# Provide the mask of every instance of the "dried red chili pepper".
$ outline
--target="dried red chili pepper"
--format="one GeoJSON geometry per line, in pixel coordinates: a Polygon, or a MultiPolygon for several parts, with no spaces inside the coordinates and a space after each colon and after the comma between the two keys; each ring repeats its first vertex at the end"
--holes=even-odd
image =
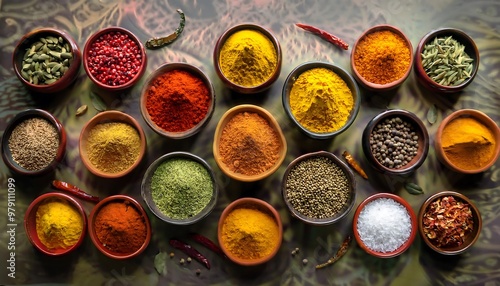
{"type": "Polygon", "coordinates": [[[65,182],[56,180],[53,180],[52,184],[54,188],[64,191],[65,191],[77,197],[91,202],[95,202],[95,203],[99,202],[99,197],[91,195],[87,193],[75,186],[65,182]]]}
{"type": "Polygon", "coordinates": [[[201,244],[217,254],[224,258],[226,258],[226,256],[219,246],[216,245],[216,244],[206,237],[202,235],[195,233],[193,233],[190,235],[193,240],[201,244]]]}
{"type": "Polygon", "coordinates": [[[317,264],[316,269],[320,269],[333,264],[341,258],[347,251],[349,245],[351,241],[351,237],[349,234],[345,239],[342,244],[338,250],[335,255],[326,262],[318,265],[317,264]]]}
{"type": "Polygon", "coordinates": [[[345,50],[348,50],[349,45],[341,39],[338,37],[323,30],[310,25],[300,23],[296,23],[295,25],[305,30],[315,34],[328,41],[329,42],[342,48],[345,50]]]}
{"type": "Polygon", "coordinates": [[[352,156],[348,151],[344,151],[342,155],[346,160],[349,165],[356,171],[365,179],[368,179],[368,177],[364,170],[363,170],[359,164],[352,156]]]}
{"type": "Polygon", "coordinates": [[[173,247],[178,249],[182,251],[187,255],[195,259],[207,267],[207,269],[210,269],[210,264],[207,258],[190,245],[186,243],[176,239],[170,239],[169,244],[173,247]]]}

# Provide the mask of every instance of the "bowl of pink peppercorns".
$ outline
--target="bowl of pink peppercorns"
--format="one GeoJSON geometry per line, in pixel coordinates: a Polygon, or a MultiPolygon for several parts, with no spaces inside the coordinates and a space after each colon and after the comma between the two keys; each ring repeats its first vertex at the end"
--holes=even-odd
{"type": "Polygon", "coordinates": [[[108,91],[121,91],[132,87],[140,78],[146,69],[147,61],[145,50],[139,39],[131,32],[125,28],[117,27],[108,27],[97,32],[89,37],[84,47],[83,58],[84,68],[89,78],[99,87],[108,91]]]}

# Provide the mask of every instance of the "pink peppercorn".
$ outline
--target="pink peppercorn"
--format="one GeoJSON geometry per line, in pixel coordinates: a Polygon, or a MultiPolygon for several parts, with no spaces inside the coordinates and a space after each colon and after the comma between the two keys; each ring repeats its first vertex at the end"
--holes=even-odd
{"type": "Polygon", "coordinates": [[[97,38],[91,45],[89,50],[88,63],[89,70],[93,77],[102,83],[111,86],[119,86],[127,83],[139,72],[142,61],[141,52],[137,43],[126,34],[112,31],[97,38]]]}

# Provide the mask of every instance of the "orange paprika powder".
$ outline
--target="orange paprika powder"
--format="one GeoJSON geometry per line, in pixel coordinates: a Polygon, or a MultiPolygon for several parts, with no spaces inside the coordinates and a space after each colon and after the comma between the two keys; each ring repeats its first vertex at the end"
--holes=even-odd
{"type": "Polygon", "coordinates": [[[207,114],[211,101],[208,88],[201,78],[186,70],[173,70],[160,75],[153,82],[146,92],[146,108],[153,122],[162,129],[168,132],[181,132],[189,130],[198,124],[207,114]]]}
{"type": "Polygon", "coordinates": [[[144,219],[136,208],[128,202],[110,202],[102,207],[95,219],[95,228],[96,234],[99,240],[105,247],[114,252],[121,253],[131,253],[136,251],[143,245],[147,235],[146,223],[145,223],[144,219]]]}

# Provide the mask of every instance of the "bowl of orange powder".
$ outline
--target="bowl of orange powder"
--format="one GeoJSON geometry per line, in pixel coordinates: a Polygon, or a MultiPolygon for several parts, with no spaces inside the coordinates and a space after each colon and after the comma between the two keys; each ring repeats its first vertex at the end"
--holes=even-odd
{"type": "Polygon", "coordinates": [[[352,49],[351,56],[351,66],[354,76],[359,84],[369,90],[383,92],[397,88],[404,82],[409,75],[413,64],[413,50],[411,42],[407,36],[397,27],[389,25],[377,25],[366,30],[355,43],[352,49]]]}
{"type": "Polygon", "coordinates": [[[191,136],[199,132],[209,121],[215,108],[215,92],[211,81],[201,69],[193,65],[185,63],[168,63],[161,66],[149,76],[141,91],[140,107],[142,116],[148,125],[157,133],[162,136],[173,139],[183,139],[191,136]]]}

